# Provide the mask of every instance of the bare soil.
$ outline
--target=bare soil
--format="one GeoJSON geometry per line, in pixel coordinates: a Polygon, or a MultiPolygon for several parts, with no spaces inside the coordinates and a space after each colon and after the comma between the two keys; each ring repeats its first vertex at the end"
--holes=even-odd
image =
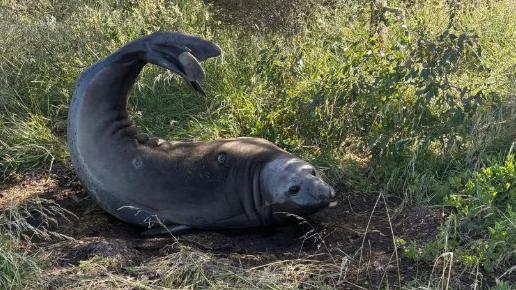
{"type": "MultiPolygon", "coordinates": [[[[28,192],[30,196],[37,196],[52,200],[75,215],[67,221],[63,219],[50,229],[73,238],[67,240],[57,239],[36,241],[37,248],[43,249],[49,260],[48,273],[59,273],[64,269],[78,265],[82,261],[98,256],[115,258],[119,266],[116,271],[123,273],[128,266],[137,265],[169,253],[174,243],[179,242],[203,252],[215,253],[219,257],[230,259],[237,253],[242,254],[236,263],[242,267],[253,267],[289,259],[307,259],[331,262],[342,265],[344,281],[350,281],[337,286],[344,289],[366,288],[397,285],[400,279],[403,284],[416,280],[427,281],[430,277],[433,267],[428,263],[417,263],[405,257],[402,245],[397,248],[399,259],[397,264],[392,233],[407,242],[415,241],[422,245],[436,237],[445,215],[442,209],[432,209],[415,205],[401,207],[401,200],[395,197],[385,198],[377,193],[337,191],[337,206],[326,209],[304,221],[290,226],[265,229],[254,229],[223,231],[197,231],[176,237],[165,236],[155,237],[145,237],[141,235],[142,229],[130,226],[110,216],[97,206],[83,189],[69,165],[54,166],[51,174],[33,173],[24,177],[20,181],[0,189],[0,211],[9,203],[7,195],[17,191],[28,192]]],[[[467,280],[455,284],[464,286],[467,280]]],[[[458,279],[462,279],[460,275],[454,275],[458,279]]]]}

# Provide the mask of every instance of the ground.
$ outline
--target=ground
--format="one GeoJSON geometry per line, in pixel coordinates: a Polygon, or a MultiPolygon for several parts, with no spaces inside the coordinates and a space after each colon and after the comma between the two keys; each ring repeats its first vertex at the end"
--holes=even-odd
{"type": "MultiPolygon", "coordinates": [[[[24,203],[20,199],[37,197],[53,201],[69,212],[55,222],[46,227],[62,236],[36,240],[32,247],[39,252],[47,263],[42,274],[50,288],[58,288],[64,285],[78,285],[76,280],[95,279],[102,277],[126,279],[121,285],[129,281],[136,283],[131,288],[146,288],[137,281],[145,281],[146,285],[155,285],[168,274],[155,265],[164,262],[167,257],[175,259],[175,268],[179,259],[186,264],[192,259],[202,267],[204,263],[218,267],[225,266],[246,271],[286,271],[283,278],[302,288],[309,288],[311,278],[326,284],[331,288],[367,288],[397,285],[399,281],[406,285],[412,281],[441,281],[442,269],[437,270],[427,263],[418,264],[405,257],[399,239],[423,244],[436,236],[445,216],[443,209],[422,207],[415,205],[401,205],[401,200],[395,197],[365,192],[347,192],[337,189],[338,204],[292,226],[269,229],[254,229],[211,232],[198,231],[176,237],[165,236],[155,237],[145,237],[141,235],[142,230],[123,223],[112,217],[99,208],[83,189],[69,165],[55,165],[51,174],[37,172],[21,177],[18,181],[0,189],[0,211],[5,211],[14,203],[24,203]],[[398,242],[397,251],[394,251],[392,232],[398,242]],[[400,258],[396,264],[396,255],[400,258]]],[[[451,284],[466,288],[471,277],[454,273],[451,284]]],[[[185,286],[188,278],[182,277],[182,281],[170,283],[177,286],[185,286]]],[[[30,222],[35,225],[41,222],[36,213],[30,222]]]]}

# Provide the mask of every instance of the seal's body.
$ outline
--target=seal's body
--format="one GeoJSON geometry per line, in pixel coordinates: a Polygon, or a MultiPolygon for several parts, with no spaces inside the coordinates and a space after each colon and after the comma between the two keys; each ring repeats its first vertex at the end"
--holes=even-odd
{"type": "Polygon", "coordinates": [[[273,225],[277,219],[274,213],[287,211],[296,214],[309,214],[327,206],[334,194],[333,189],[320,179],[311,165],[282,150],[268,141],[257,138],[242,138],[193,143],[152,140],[138,134],[126,111],[128,97],[135,80],[145,64],[151,62],[180,74],[194,89],[202,93],[198,81],[204,79],[204,72],[198,61],[219,55],[221,50],[214,44],[200,38],[179,33],[157,33],[129,43],[116,52],[85,70],[78,80],[68,115],[68,138],[72,162],[83,185],[102,207],[117,218],[134,225],[151,227],[159,223],[167,225],[183,225],[191,228],[208,229],[238,228],[273,225]]]}

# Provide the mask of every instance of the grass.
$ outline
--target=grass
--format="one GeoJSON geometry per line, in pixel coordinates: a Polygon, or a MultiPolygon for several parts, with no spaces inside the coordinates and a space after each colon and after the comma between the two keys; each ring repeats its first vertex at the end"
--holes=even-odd
{"type": "Polygon", "coordinates": [[[159,258],[145,264],[127,269],[130,276],[140,277],[136,280],[128,278],[127,273],[111,274],[106,275],[108,268],[113,266],[113,259],[96,256],[71,269],[57,281],[62,289],[82,289],[93,286],[97,288],[119,288],[134,287],[138,289],[264,289],[270,288],[277,289],[296,289],[300,287],[319,287],[328,288],[328,281],[338,282],[339,265],[323,263],[316,260],[293,260],[279,261],[248,269],[243,269],[235,265],[232,260],[221,258],[209,253],[204,253],[194,249],[179,245],[173,245],[178,248],[172,253],[159,258]]]}
{"type": "Polygon", "coordinates": [[[12,243],[11,239],[2,235],[0,238],[0,287],[3,289],[21,289],[29,286],[33,281],[31,279],[40,272],[40,268],[36,262],[33,256],[18,249],[12,243]]]}
{"type": "MultiPolygon", "coordinates": [[[[384,16],[388,30],[384,38],[371,36],[369,29],[370,2],[297,0],[290,6],[283,1],[159,1],[77,1],[72,5],[67,1],[4,1],[0,1],[0,26],[5,27],[0,43],[0,161],[1,181],[8,182],[36,168],[48,168],[68,158],[65,140],[67,108],[76,78],[83,69],[132,39],[156,31],[179,30],[204,36],[217,42],[224,50],[222,57],[206,62],[207,80],[204,85],[208,97],[195,96],[177,77],[154,67],[147,67],[138,81],[131,102],[131,115],[142,130],[168,139],[201,140],[239,136],[261,136],[320,166],[333,184],[346,183],[349,190],[380,191],[400,196],[406,206],[420,203],[445,206],[453,212],[453,227],[443,227],[441,236],[425,250],[430,261],[446,253],[454,252],[454,261],[464,267],[503,274],[514,266],[514,247],[508,239],[514,238],[513,193],[484,180],[488,171],[508,167],[510,153],[516,139],[516,24],[511,1],[464,1],[450,6],[448,1],[389,1],[389,5],[404,13],[389,12],[384,16]],[[465,211],[466,207],[492,211],[489,220],[465,211]],[[498,196],[510,196],[495,205],[481,196],[494,193],[498,196]],[[470,235],[472,226],[488,231],[488,235],[470,235]],[[458,205],[456,196],[468,197],[458,205]],[[478,184],[478,190],[472,190],[469,184],[478,184]],[[454,246],[448,245],[451,234],[454,246]]],[[[5,265],[15,265],[27,256],[14,252],[10,240],[1,251],[16,258],[3,260],[5,265]]],[[[252,273],[240,273],[232,278],[251,279],[252,273]]],[[[173,281],[174,287],[198,284],[173,281]]],[[[504,179],[513,186],[514,172],[504,179]]],[[[1,269],[0,276],[11,271],[1,269]]],[[[200,276],[201,282],[213,287],[200,276]]]]}
{"type": "MultiPolygon", "coordinates": [[[[1,200],[0,209],[0,289],[32,289],[43,287],[40,280],[40,275],[44,264],[40,257],[40,252],[32,242],[68,239],[70,238],[50,229],[59,225],[59,220],[66,221],[74,218],[73,214],[50,200],[39,197],[32,192],[25,191],[18,188],[17,190],[8,190],[1,193],[6,195],[1,200]]],[[[34,188],[39,188],[44,185],[38,184],[34,188]]]]}

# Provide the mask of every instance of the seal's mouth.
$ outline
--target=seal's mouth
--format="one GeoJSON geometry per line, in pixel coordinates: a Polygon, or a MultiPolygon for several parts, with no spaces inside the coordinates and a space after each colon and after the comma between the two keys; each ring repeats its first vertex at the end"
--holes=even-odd
{"type": "Polygon", "coordinates": [[[335,190],[332,188],[330,188],[330,194],[327,207],[330,208],[336,207],[338,205],[338,201],[336,199],[335,201],[336,195],[335,190]]]}
{"type": "Polygon", "coordinates": [[[323,193],[319,192],[314,195],[320,200],[320,204],[321,208],[332,207],[336,206],[337,205],[337,201],[335,201],[335,191],[331,186],[327,185],[327,190],[323,193]]]}

